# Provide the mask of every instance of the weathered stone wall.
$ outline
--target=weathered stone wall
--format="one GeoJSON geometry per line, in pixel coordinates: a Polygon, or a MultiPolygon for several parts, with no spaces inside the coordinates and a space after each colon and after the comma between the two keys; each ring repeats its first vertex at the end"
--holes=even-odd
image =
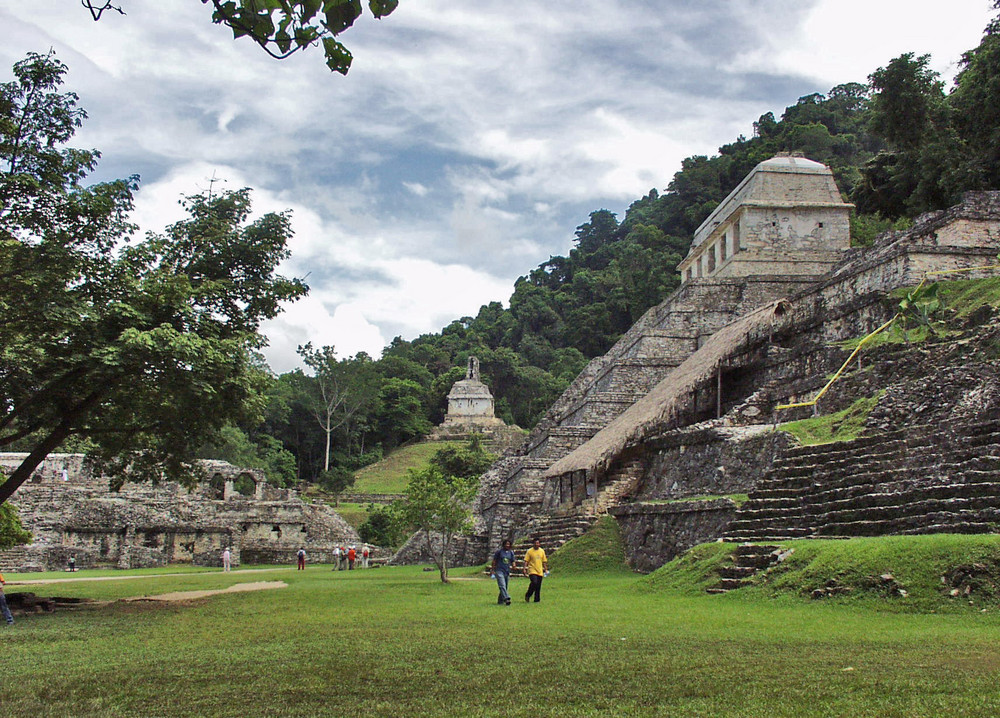
{"type": "MultiPolygon", "coordinates": [[[[488,545],[482,536],[460,536],[453,539],[448,555],[448,566],[467,566],[485,562],[488,551],[488,545]]],[[[404,545],[394,555],[389,561],[390,565],[410,565],[435,563],[428,546],[427,536],[425,532],[419,531],[412,535],[404,545]]],[[[440,553],[442,537],[438,534],[431,534],[430,545],[435,553],[440,553]]]]}
{"type": "Polygon", "coordinates": [[[782,432],[771,431],[769,427],[756,427],[752,432],[720,427],[692,431],[683,429],[645,443],[647,470],[636,499],[643,500],[665,500],[696,496],[747,493],[755,487],[770,466],[775,456],[788,442],[788,437],[782,432]]]}
{"type": "Polygon", "coordinates": [[[723,533],[736,514],[736,504],[727,498],[707,501],[695,501],[658,504],[641,503],[612,506],[609,511],[619,523],[626,550],[626,558],[632,568],[641,572],[651,572],[696,545],[714,540],[723,533]]]}
{"type": "MultiPolygon", "coordinates": [[[[19,488],[12,498],[26,528],[34,534],[35,543],[0,553],[0,570],[15,571],[60,569],[73,555],[79,568],[102,564],[126,568],[156,566],[174,562],[221,566],[221,551],[231,546],[235,563],[247,562],[244,553],[257,557],[293,555],[300,547],[317,554],[332,550],[334,544],[360,544],[358,533],[328,506],[304,503],[292,490],[272,488],[258,479],[253,496],[244,496],[231,490],[233,479],[243,476],[258,478],[259,473],[220,462],[206,462],[206,470],[216,483],[222,478],[227,488],[224,500],[210,480],[190,490],[172,481],[155,485],[126,482],[118,492],[108,490],[109,478],[92,476],[79,455],[52,455],[30,482],[19,488]],[[62,466],[76,467],[63,481],[62,466]]],[[[0,468],[19,464],[21,455],[0,454],[0,468]]]]}

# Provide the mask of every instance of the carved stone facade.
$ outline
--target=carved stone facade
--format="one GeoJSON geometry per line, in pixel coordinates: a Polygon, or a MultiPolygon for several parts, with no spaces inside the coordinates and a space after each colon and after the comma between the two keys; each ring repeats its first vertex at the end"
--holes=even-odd
{"type": "MultiPolygon", "coordinates": [[[[125,483],[120,491],[110,491],[108,477],[92,475],[79,454],[52,454],[44,461],[30,481],[17,490],[11,500],[36,540],[32,544],[0,552],[0,570],[15,571],[52,570],[63,568],[71,556],[80,568],[102,565],[133,568],[179,563],[220,566],[222,550],[231,547],[234,563],[292,563],[299,548],[305,548],[310,561],[329,561],[335,544],[361,544],[357,532],[328,506],[304,503],[292,490],[270,487],[259,470],[237,468],[220,460],[203,462],[210,479],[191,491],[172,481],[159,484],[125,483]]],[[[25,455],[0,453],[0,470],[11,471],[25,455]]]]}

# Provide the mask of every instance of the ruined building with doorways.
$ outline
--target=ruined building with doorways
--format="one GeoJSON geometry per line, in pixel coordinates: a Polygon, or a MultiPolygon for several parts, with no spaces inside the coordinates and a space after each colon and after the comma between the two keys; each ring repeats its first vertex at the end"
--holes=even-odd
{"type": "MultiPolygon", "coordinates": [[[[92,474],[81,454],[51,454],[12,498],[24,525],[34,536],[34,543],[0,552],[0,571],[38,571],[63,569],[72,557],[77,568],[100,566],[140,568],[179,563],[212,566],[221,566],[221,552],[230,547],[234,564],[294,563],[296,551],[305,547],[309,561],[331,562],[334,546],[361,543],[355,530],[327,505],[304,503],[293,490],[271,487],[259,470],[239,468],[222,461],[202,461],[202,467],[209,479],[190,489],[174,482],[124,484],[119,491],[109,490],[110,477],[92,474]]],[[[24,459],[24,454],[0,453],[0,471],[10,472],[24,459]]]]}

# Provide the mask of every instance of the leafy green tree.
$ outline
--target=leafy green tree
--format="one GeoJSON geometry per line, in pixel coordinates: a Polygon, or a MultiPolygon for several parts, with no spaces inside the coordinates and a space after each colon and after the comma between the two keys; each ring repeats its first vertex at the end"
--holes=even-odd
{"type": "Polygon", "coordinates": [[[323,471],[318,475],[317,480],[321,487],[326,491],[334,495],[337,503],[339,503],[339,495],[353,485],[355,481],[355,474],[350,470],[341,466],[333,466],[332,468],[323,471]]]}
{"type": "MultiPolygon", "coordinates": [[[[989,25],[979,46],[963,55],[962,68],[955,79],[955,88],[949,97],[949,103],[954,110],[954,122],[959,133],[967,146],[967,152],[963,163],[964,179],[963,184],[971,189],[1000,188],[1000,16],[996,16],[989,25]]],[[[1000,9],[1000,3],[994,3],[994,7],[1000,9]]]]}
{"type": "Polygon", "coordinates": [[[425,394],[423,388],[414,381],[391,378],[382,385],[379,396],[382,409],[378,419],[379,427],[387,448],[392,448],[412,439],[426,435],[432,427],[426,415],[426,411],[422,400],[425,394]]]}
{"type": "Polygon", "coordinates": [[[190,217],[142,240],[126,243],[133,182],[120,181],[83,189],[79,182],[96,164],[97,153],[63,147],[83,118],[74,94],[57,92],[66,68],[51,56],[31,55],[14,67],[15,81],[0,86],[0,405],[0,447],[29,440],[28,455],[0,488],[0,504],[25,482],[46,455],[74,436],[91,441],[89,457],[101,471],[138,478],[193,479],[199,472],[193,460],[204,439],[228,423],[252,422],[260,413],[267,376],[255,354],[265,341],[258,331],[261,321],[278,315],[281,303],[301,296],[307,289],[301,282],[274,275],[277,264],[288,256],[289,219],[285,214],[268,214],[251,223],[249,190],[194,196],[183,201],[190,217]]]}
{"type": "Polygon", "coordinates": [[[32,542],[32,534],[24,528],[14,505],[8,502],[0,505],[0,550],[5,550],[20,545],[32,542]]]}
{"type": "Polygon", "coordinates": [[[405,522],[423,532],[428,551],[438,568],[442,583],[448,583],[448,561],[449,553],[456,537],[471,530],[471,502],[479,485],[475,478],[463,478],[447,475],[434,465],[422,470],[410,470],[409,480],[402,511],[405,522]]]}
{"type": "Polygon", "coordinates": [[[296,463],[294,454],[285,449],[279,440],[269,435],[261,435],[255,441],[239,427],[228,425],[221,428],[214,439],[199,451],[200,458],[224,460],[238,467],[256,468],[265,470],[269,484],[279,487],[288,486],[295,482],[296,474],[296,463]]]}
{"type": "MultiPolygon", "coordinates": [[[[347,74],[353,59],[352,53],[336,38],[362,15],[362,0],[202,0],[202,4],[209,4],[213,7],[212,22],[226,25],[232,30],[234,38],[247,37],[254,41],[268,54],[277,59],[283,59],[310,46],[322,45],[329,69],[343,74],[347,74]]],[[[104,12],[111,11],[125,14],[121,5],[112,0],[81,0],[81,4],[89,10],[94,20],[99,20],[104,12]]],[[[369,9],[374,17],[381,18],[391,13],[398,5],[398,0],[368,0],[369,9]]]]}
{"type": "Polygon", "coordinates": [[[369,504],[366,510],[367,515],[365,520],[358,528],[359,535],[364,542],[384,547],[394,548],[400,545],[406,537],[408,530],[399,505],[395,502],[387,505],[369,504]]]}
{"type": "Polygon", "coordinates": [[[960,163],[961,149],[951,121],[951,112],[938,74],[929,68],[930,56],[905,53],[870,75],[870,82],[873,89],[869,112],[869,128],[889,146],[861,170],[863,180],[852,196],[862,213],[879,213],[891,219],[945,207],[956,199],[956,186],[950,176],[950,168],[960,163]]]}
{"type": "Polygon", "coordinates": [[[461,447],[444,447],[436,451],[431,457],[430,464],[441,470],[444,474],[463,478],[476,478],[483,474],[492,464],[497,459],[496,455],[485,450],[480,437],[476,434],[469,442],[467,446],[461,447]]]}

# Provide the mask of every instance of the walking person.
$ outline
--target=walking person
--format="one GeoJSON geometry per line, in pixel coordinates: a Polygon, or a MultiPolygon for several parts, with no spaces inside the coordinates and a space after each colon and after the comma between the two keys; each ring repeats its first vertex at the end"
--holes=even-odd
{"type": "Polygon", "coordinates": [[[510,572],[514,566],[516,559],[510,540],[504,540],[501,549],[495,552],[491,567],[491,574],[495,579],[499,589],[499,593],[497,601],[498,605],[511,605],[511,599],[508,592],[508,587],[510,572]]]}
{"type": "Polygon", "coordinates": [[[539,538],[534,538],[533,547],[526,552],[524,558],[524,574],[529,580],[529,587],[524,599],[527,603],[534,595],[534,602],[539,602],[543,577],[548,574],[548,566],[546,553],[541,547],[539,538]]]}
{"type": "Polygon", "coordinates": [[[229,572],[231,569],[231,551],[229,547],[226,547],[222,553],[222,560],[223,568],[224,572],[229,572]]]}
{"type": "Polygon", "coordinates": [[[369,558],[370,554],[368,545],[364,543],[362,551],[362,568],[366,569],[369,568],[369,558]]]}
{"type": "Polygon", "coordinates": [[[349,549],[348,554],[348,558],[349,570],[354,570],[357,556],[356,548],[352,545],[349,549]]]}
{"type": "Polygon", "coordinates": [[[340,564],[341,552],[339,546],[335,546],[333,552],[333,563],[334,565],[332,570],[336,571],[340,571],[340,564]]]}
{"type": "Polygon", "coordinates": [[[300,548],[297,553],[297,570],[305,570],[305,565],[306,553],[304,548],[300,548]]]}
{"type": "Polygon", "coordinates": [[[14,624],[13,616],[12,615],[7,604],[3,589],[5,582],[2,574],[0,574],[0,612],[9,627],[14,624]]]}

